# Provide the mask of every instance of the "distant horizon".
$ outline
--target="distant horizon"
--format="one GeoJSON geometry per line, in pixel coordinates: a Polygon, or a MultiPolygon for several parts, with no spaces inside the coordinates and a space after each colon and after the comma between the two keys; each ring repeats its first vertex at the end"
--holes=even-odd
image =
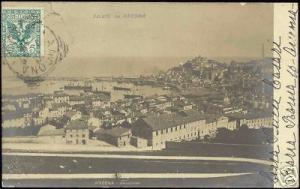
{"type": "MultiPolygon", "coordinates": [[[[99,74],[94,72],[95,73],[84,72],[84,75],[77,74],[75,68],[75,74],[69,71],[66,76],[65,68],[62,67],[68,67],[69,64],[63,62],[58,64],[55,69],[54,72],[49,74],[48,77],[51,78],[55,77],[62,78],[74,78],[72,77],[81,78],[104,77],[119,77],[126,76],[130,77],[142,75],[147,75],[156,74],[161,71],[165,71],[173,67],[179,66],[180,64],[185,62],[196,57],[121,57],[106,57],[99,61],[99,65],[100,65],[106,62],[110,62],[110,73],[101,74],[101,71],[99,74]],[[140,66],[141,67],[140,63],[143,63],[142,68],[136,68],[139,70],[134,70],[136,73],[126,71],[126,67],[140,66]],[[113,73],[114,67],[121,68],[117,72],[113,73]],[[162,59],[160,60],[165,63],[155,62],[151,62],[158,59],[162,59]],[[122,67],[124,68],[124,72],[122,72],[122,67]],[[133,61],[128,61],[129,60],[135,60],[133,61]]],[[[232,61],[241,62],[239,63],[244,63],[255,60],[259,60],[264,57],[209,57],[202,56],[210,60],[215,60],[219,62],[228,64],[232,61]]],[[[16,78],[16,76],[11,73],[9,74],[5,71],[2,77],[5,78],[16,78]]],[[[97,59],[95,58],[85,58],[85,60],[81,60],[73,64],[83,64],[82,62],[88,61],[90,59],[97,59]]],[[[95,63],[90,63],[88,67],[92,67],[92,64],[97,64],[95,63]]],[[[7,66],[3,65],[3,69],[7,69],[7,66]]],[[[266,58],[273,58],[271,57],[265,57],[266,58]]],[[[9,69],[8,72],[12,72],[9,69]]]]}

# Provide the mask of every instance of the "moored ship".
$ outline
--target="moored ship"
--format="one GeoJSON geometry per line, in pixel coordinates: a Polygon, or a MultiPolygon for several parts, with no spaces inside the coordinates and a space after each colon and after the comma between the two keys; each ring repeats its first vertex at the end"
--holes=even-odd
{"type": "Polygon", "coordinates": [[[91,91],[92,90],[92,86],[77,86],[67,85],[63,87],[65,88],[63,89],[68,90],[78,90],[91,91]]]}
{"type": "Polygon", "coordinates": [[[109,91],[104,91],[100,90],[102,91],[97,90],[95,91],[91,91],[95,94],[102,94],[107,96],[111,96],[111,92],[109,91]]]}
{"type": "Polygon", "coordinates": [[[143,98],[143,96],[141,95],[128,94],[124,94],[124,98],[128,99],[137,98],[143,98]]]}
{"type": "Polygon", "coordinates": [[[112,88],[115,90],[130,91],[132,89],[124,87],[119,87],[115,86],[112,88]]]}

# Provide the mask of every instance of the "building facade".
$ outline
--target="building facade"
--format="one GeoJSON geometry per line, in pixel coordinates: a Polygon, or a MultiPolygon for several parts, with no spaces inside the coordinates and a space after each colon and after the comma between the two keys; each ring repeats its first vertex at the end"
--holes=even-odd
{"type": "Polygon", "coordinates": [[[153,149],[160,149],[165,148],[166,141],[172,141],[193,140],[199,138],[199,135],[205,135],[208,130],[207,130],[204,117],[198,112],[194,110],[190,110],[184,112],[168,114],[154,115],[139,119],[135,122],[132,131],[134,136],[137,136],[148,140],[148,146],[152,146],[153,149]]]}
{"type": "Polygon", "coordinates": [[[96,131],[96,133],[97,139],[102,140],[110,144],[114,145],[118,147],[126,147],[130,145],[130,141],[132,134],[130,129],[121,127],[114,127],[116,128],[108,129],[100,129],[96,131]]]}
{"type": "Polygon", "coordinates": [[[253,114],[251,115],[245,115],[245,118],[243,119],[241,119],[241,125],[243,125],[243,124],[248,126],[248,128],[253,129],[268,128],[272,128],[273,126],[273,116],[271,115],[257,114],[253,114]]]}
{"type": "Polygon", "coordinates": [[[84,120],[78,119],[80,120],[74,120],[69,122],[66,126],[66,143],[69,144],[84,144],[82,145],[88,144],[89,140],[89,130],[87,124],[88,123],[84,120]]]}
{"type": "Polygon", "coordinates": [[[251,112],[253,113],[239,114],[231,114],[227,115],[229,118],[229,124],[235,124],[236,126],[237,127],[229,128],[231,130],[233,130],[244,125],[248,126],[249,129],[271,128],[273,127],[273,116],[271,112],[266,112],[268,113],[262,112],[254,112],[256,113],[251,112]]]}

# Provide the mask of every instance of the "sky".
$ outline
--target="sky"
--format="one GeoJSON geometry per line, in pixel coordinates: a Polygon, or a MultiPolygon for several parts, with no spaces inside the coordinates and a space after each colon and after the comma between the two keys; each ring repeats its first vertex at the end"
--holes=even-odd
{"type": "Polygon", "coordinates": [[[34,6],[45,7],[45,23],[55,31],[69,45],[69,51],[66,58],[58,64],[52,75],[56,76],[65,75],[75,76],[86,75],[113,75],[146,74],[177,65],[181,62],[199,55],[211,58],[262,58],[262,44],[265,44],[265,56],[271,56],[271,43],[273,39],[273,4],[247,3],[245,5],[229,3],[101,3],[57,2],[55,3],[38,3],[26,4],[26,6],[34,6]],[[123,17],[128,14],[141,16],[134,18],[123,17]],[[120,14],[120,18],[114,17],[120,14]]]}

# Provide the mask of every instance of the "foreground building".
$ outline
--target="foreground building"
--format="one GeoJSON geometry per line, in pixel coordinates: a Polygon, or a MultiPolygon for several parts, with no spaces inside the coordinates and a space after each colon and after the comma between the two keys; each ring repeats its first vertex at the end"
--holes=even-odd
{"type": "Polygon", "coordinates": [[[131,141],[130,143],[134,146],[138,148],[148,147],[147,146],[147,140],[145,139],[134,136],[131,137],[131,141]]]}
{"type": "Polygon", "coordinates": [[[38,136],[39,141],[47,143],[61,143],[59,144],[65,143],[65,130],[63,129],[56,129],[56,127],[52,125],[48,124],[44,126],[40,128],[40,129],[37,136],[38,136]]]}
{"type": "Polygon", "coordinates": [[[87,122],[86,120],[78,119],[79,120],[74,120],[69,122],[66,126],[66,143],[69,144],[82,144],[84,145],[88,143],[89,139],[89,131],[88,127],[87,122]]]}
{"type": "Polygon", "coordinates": [[[190,110],[182,112],[169,114],[151,115],[143,118],[138,119],[133,125],[132,131],[134,136],[137,136],[148,140],[148,146],[152,146],[153,149],[160,149],[165,147],[167,141],[172,141],[191,140],[199,138],[199,133],[207,132],[205,121],[205,119],[202,114],[194,110],[190,110]]]}
{"type": "Polygon", "coordinates": [[[121,127],[114,127],[116,128],[108,129],[100,129],[96,131],[96,133],[97,139],[102,140],[110,144],[114,145],[118,147],[125,147],[130,145],[130,139],[132,135],[131,130],[127,128],[121,127]]]}
{"type": "Polygon", "coordinates": [[[271,112],[269,113],[250,113],[245,115],[243,119],[240,120],[240,124],[242,125],[246,125],[249,127],[247,128],[253,129],[268,128],[272,128],[273,126],[273,116],[271,112]]]}

